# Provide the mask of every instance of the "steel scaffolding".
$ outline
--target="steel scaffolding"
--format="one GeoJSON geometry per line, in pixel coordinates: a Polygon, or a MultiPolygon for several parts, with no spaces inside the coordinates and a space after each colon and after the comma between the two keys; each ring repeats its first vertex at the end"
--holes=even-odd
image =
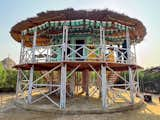
{"type": "MultiPolygon", "coordinates": [[[[46,98],[53,104],[61,109],[66,109],[66,104],[67,96],[74,96],[75,86],[76,88],[75,80],[75,76],[76,72],[82,71],[87,69],[95,73],[98,77],[97,81],[100,81],[90,93],[89,91],[89,96],[95,95],[95,92],[99,91],[102,102],[102,108],[104,109],[108,108],[109,104],[114,103],[116,99],[120,97],[125,99],[123,95],[124,91],[127,95],[129,90],[130,102],[134,105],[134,99],[135,95],[139,90],[139,80],[135,60],[136,55],[131,51],[129,31],[126,29],[126,35],[127,47],[126,49],[122,48],[118,48],[114,46],[107,46],[105,42],[105,29],[100,25],[100,44],[96,46],[95,50],[92,50],[85,45],[80,45],[77,49],[73,49],[71,46],[79,46],[74,44],[68,44],[68,37],[69,31],[68,33],[69,26],[63,26],[63,33],[62,44],[58,45],[44,46],[36,46],[37,32],[37,28],[34,29],[33,42],[32,48],[28,48],[24,46],[24,42],[22,38],[21,42],[20,63],[19,61],[17,80],[16,96],[17,100],[23,98],[26,104],[32,104],[46,98]],[[57,84],[51,81],[45,84],[39,83],[37,82],[49,75],[55,71],[60,71],[60,76],[57,84]],[[51,60],[51,50],[54,47],[61,50],[62,57],[59,62],[51,60]],[[108,80],[108,76],[107,71],[108,71],[123,80],[125,84],[116,84],[113,82],[108,80]],[[43,64],[55,64],[47,69],[43,65],[45,71],[39,78],[35,79],[34,76],[34,72],[39,69],[43,71],[43,68],[37,67],[43,64]],[[110,51],[109,50],[113,51],[115,55],[118,54],[114,62],[113,61],[110,66],[109,60],[109,56],[111,53],[106,54],[106,51],[110,51]],[[128,70],[129,76],[129,81],[118,73],[121,71],[121,67],[128,70]],[[85,57],[77,52],[81,49],[90,51],[85,57]],[[49,96],[52,94],[59,94],[60,98],[59,101],[54,100],[49,96]],[[33,100],[34,90],[38,90],[41,96],[33,100]],[[44,92],[38,87],[48,87],[50,88],[49,92],[44,92]],[[75,62],[71,58],[73,53],[77,55],[75,62]],[[125,87],[120,91],[116,91],[114,87],[125,87]],[[88,59],[87,57],[92,54],[93,54],[97,57],[88,59]],[[69,84],[70,91],[67,90],[67,86],[68,82],[69,84]],[[41,58],[37,57],[37,53],[41,54],[41,58]],[[29,75],[24,71],[29,69],[29,75]],[[100,50],[100,55],[95,52],[100,50]],[[70,53],[67,53],[68,48],[70,51],[70,53]],[[79,61],[83,59],[87,61],[79,61]],[[28,65],[28,68],[23,66],[28,65]],[[116,67],[118,64],[120,67],[116,67]]],[[[52,53],[58,55],[57,51],[52,51],[52,53]]],[[[89,86],[87,84],[87,89],[89,86]]]]}

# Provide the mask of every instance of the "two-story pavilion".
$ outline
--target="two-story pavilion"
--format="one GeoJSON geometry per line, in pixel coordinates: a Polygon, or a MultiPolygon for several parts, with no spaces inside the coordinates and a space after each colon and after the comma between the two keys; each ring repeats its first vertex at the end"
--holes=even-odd
{"type": "Polygon", "coordinates": [[[113,12],[107,9],[103,10],[84,10],[64,9],[66,10],[50,11],[44,12],[37,14],[37,16],[22,21],[13,26],[10,33],[13,38],[14,39],[21,44],[20,59],[19,63],[15,66],[18,70],[17,85],[17,99],[23,97],[26,103],[32,104],[44,98],[46,98],[54,104],[62,109],[66,107],[67,96],[73,96],[77,93],[75,88],[81,87],[81,92],[87,96],[91,96],[98,91],[102,101],[102,108],[107,108],[110,103],[109,101],[116,101],[114,100],[122,94],[120,90],[118,94],[112,89],[119,87],[123,88],[124,91],[129,93],[131,103],[134,103],[135,94],[139,91],[139,82],[136,69],[142,68],[136,64],[136,58],[135,45],[143,40],[143,39],[146,34],[146,30],[143,24],[138,20],[119,13],[113,12]],[[41,97],[34,99],[34,90],[38,89],[42,95],[41,97]],[[59,102],[54,100],[54,98],[49,96],[54,94],[60,94],[59,102]],[[128,71],[129,75],[129,80],[120,74],[124,71],[128,71]],[[35,71],[41,71],[42,76],[36,78],[34,75],[35,71]],[[48,88],[48,91],[44,93],[40,91],[40,87],[44,87],[48,88]],[[125,83],[121,84],[116,82],[119,78],[125,83]],[[39,82],[42,78],[47,81],[43,84],[39,82]],[[29,77],[26,73],[25,70],[29,71],[29,77]],[[95,88],[91,90],[90,86],[95,88]],[[94,81],[90,79],[94,77],[94,81]],[[109,94],[117,94],[114,96],[109,94]],[[131,51],[131,46],[134,49],[131,51]],[[95,84],[90,85],[91,82],[95,84]]]}

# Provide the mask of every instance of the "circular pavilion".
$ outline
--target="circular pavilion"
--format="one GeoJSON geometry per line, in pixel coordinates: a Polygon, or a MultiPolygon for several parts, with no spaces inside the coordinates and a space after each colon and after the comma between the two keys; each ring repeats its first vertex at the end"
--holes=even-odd
{"type": "Polygon", "coordinates": [[[111,11],[107,9],[103,10],[82,10],[66,9],[64,10],[43,12],[34,17],[25,20],[18,23],[12,27],[10,32],[13,39],[21,44],[20,57],[19,63],[15,66],[18,70],[17,83],[17,87],[16,91],[18,99],[24,98],[25,104],[33,104],[40,101],[44,98],[46,98],[54,105],[62,109],[66,108],[66,103],[68,99],[75,98],[73,97],[82,95],[90,97],[97,95],[101,98],[101,105],[104,110],[115,103],[118,98],[125,99],[124,92],[130,97],[126,102],[134,103],[135,95],[139,90],[139,82],[137,70],[142,68],[136,64],[136,56],[135,49],[131,52],[131,47],[135,48],[136,43],[141,42],[146,34],[146,30],[143,24],[137,19],[128,17],[128,16],[111,11]],[[128,71],[128,78],[124,77],[121,73],[125,71],[128,71]],[[34,97],[37,93],[34,91],[38,91],[43,96],[34,97]],[[41,74],[41,76],[37,77],[33,74],[37,72],[41,74]],[[121,79],[122,83],[117,82],[121,79]],[[39,82],[43,80],[43,82],[39,82]]]}

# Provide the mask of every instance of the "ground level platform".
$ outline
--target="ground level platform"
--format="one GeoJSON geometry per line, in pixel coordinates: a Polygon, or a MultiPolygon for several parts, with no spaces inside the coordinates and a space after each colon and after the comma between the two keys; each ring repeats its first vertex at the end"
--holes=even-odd
{"type": "Polygon", "coordinates": [[[100,61],[67,61],[63,62],[57,62],[43,63],[45,62],[41,63],[33,63],[23,64],[19,64],[15,66],[14,67],[18,69],[19,68],[23,69],[24,70],[28,70],[30,69],[32,65],[34,65],[34,69],[37,70],[49,70],[55,67],[60,64],[67,64],[67,70],[71,70],[75,68],[79,65],[80,65],[78,69],[77,70],[77,71],[81,71],[86,69],[91,70],[92,70],[90,66],[91,65],[94,69],[99,70],[101,65],[102,64],[103,64],[109,67],[115,71],[127,71],[129,66],[132,70],[139,69],[144,69],[140,66],[135,64],[129,64],[119,63],[115,63],[100,61]]]}
{"type": "Polygon", "coordinates": [[[84,96],[80,96],[76,97],[68,99],[66,105],[67,105],[66,109],[64,109],[62,110],[56,107],[52,104],[48,103],[46,99],[45,99],[42,101],[35,104],[31,104],[31,105],[23,103],[22,99],[15,102],[16,106],[17,106],[24,109],[32,111],[45,112],[60,114],[68,114],[66,115],[73,114],[100,114],[109,113],[120,112],[127,111],[140,108],[143,104],[143,102],[142,100],[137,98],[136,102],[134,104],[123,102],[118,102],[113,106],[108,106],[108,108],[106,109],[102,109],[101,104],[101,100],[96,98],[92,98],[84,96]]]}

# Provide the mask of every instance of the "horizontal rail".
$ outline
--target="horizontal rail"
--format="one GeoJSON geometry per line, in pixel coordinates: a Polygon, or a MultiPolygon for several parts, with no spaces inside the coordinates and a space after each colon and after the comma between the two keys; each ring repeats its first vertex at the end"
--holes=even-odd
{"type": "Polygon", "coordinates": [[[104,47],[103,45],[85,44],[67,44],[66,46],[63,44],[57,44],[59,45],[41,46],[36,46],[35,49],[35,61],[32,61],[32,52],[31,48],[25,48],[25,49],[21,58],[21,64],[30,63],[39,63],[43,62],[50,63],[56,61],[66,61],[64,60],[71,61],[105,61],[115,63],[128,63],[135,64],[136,62],[136,56],[130,49],[128,52],[126,48],[122,48],[115,46],[104,45],[106,46],[104,47]],[[66,58],[62,58],[62,51],[66,52],[67,54],[68,55],[64,56],[66,58]],[[128,60],[130,60],[131,61],[129,63],[128,60]],[[65,51],[66,50],[68,51],[65,51]],[[130,59],[129,58],[130,56],[130,59]]]}

